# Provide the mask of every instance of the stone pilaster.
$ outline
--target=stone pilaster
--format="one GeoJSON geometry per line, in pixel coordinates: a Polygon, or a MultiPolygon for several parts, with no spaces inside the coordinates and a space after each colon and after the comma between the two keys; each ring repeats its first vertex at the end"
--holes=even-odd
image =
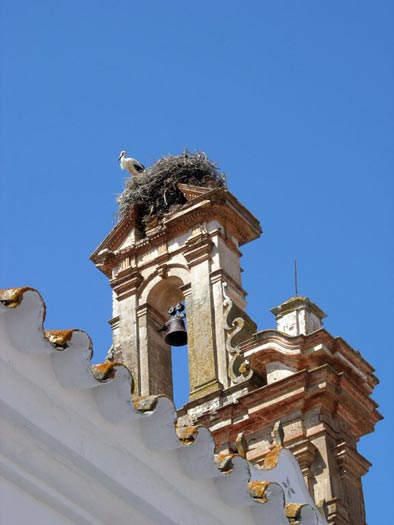
{"type": "Polygon", "coordinates": [[[139,343],[140,369],[140,395],[144,396],[156,394],[164,394],[171,398],[173,394],[171,347],[164,340],[159,330],[167,320],[150,305],[144,304],[137,308],[138,321],[139,343]]]}
{"type": "Polygon", "coordinates": [[[223,388],[218,379],[214,316],[214,305],[210,283],[211,255],[213,244],[208,234],[201,234],[189,239],[186,244],[186,248],[183,254],[189,266],[191,274],[189,293],[185,293],[188,324],[188,346],[189,366],[190,400],[223,388]]]}
{"type": "Polygon", "coordinates": [[[143,279],[140,273],[134,269],[130,268],[126,268],[118,273],[110,282],[115,294],[116,308],[113,309],[117,314],[112,321],[114,332],[116,336],[113,341],[113,352],[116,360],[120,361],[128,367],[132,373],[134,384],[134,392],[138,393],[140,389],[139,379],[140,375],[140,368],[138,348],[138,327],[137,310],[138,300],[137,291],[143,279]]]}

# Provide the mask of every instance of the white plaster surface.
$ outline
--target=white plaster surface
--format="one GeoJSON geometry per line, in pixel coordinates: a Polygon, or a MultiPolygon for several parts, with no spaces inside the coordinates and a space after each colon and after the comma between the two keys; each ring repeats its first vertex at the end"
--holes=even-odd
{"type": "Polygon", "coordinates": [[[45,502],[22,489],[15,484],[0,476],[0,523],[3,525],[25,525],[28,523],[33,523],[43,525],[72,525],[76,523],[60,513],[55,511],[45,502]],[[12,515],[12,521],[9,520],[12,515]]]}
{"type": "MultiPolygon", "coordinates": [[[[81,332],[75,331],[66,351],[55,350],[48,342],[42,330],[44,308],[41,297],[35,291],[26,291],[19,307],[9,308],[0,304],[0,337],[2,350],[0,360],[0,405],[2,424],[0,439],[0,470],[5,501],[1,508],[1,523],[17,525],[27,522],[43,524],[78,525],[108,524],[127,525],[131,523],[142,525],[154,524],[211,525],[227,524],[286,523],[283,504],[287,497],[283,488],[272,486],[268,504],[258,503],[250,496],[247,483],[251,476],[249,464],[242,458],[235,458],[233,472],[226,475],[213,467],[213,439],[203,430],[192,446],[186,448],[174,433],[174,406],[167,398],[160,398],[155,411],[144,415],[134,409],[130,396],[130,376],[125,368],[119,367],[113,380],[98,382],[90,373],[89,338],[81,332]]],[[[299,523],[323,523],[311,505],[304,487],[291,496],[307,506],[315,519],[299,523]]],[[[286,475],[293,479],[293,467],[286,460],[281,463],[278,482],[286,475]]],[[[253,479],[275,479],[274,471],[255,471],[253,479]]]]}
{"type": "Polygon", "coordinates": [[[297,371],[295,369],[282,363],[278,361],[276,362],[272,362],[267,364],[266,368],[267,376],[267,383],[270,384],[274,382],[282,379],[291,375],[297,371]]]}

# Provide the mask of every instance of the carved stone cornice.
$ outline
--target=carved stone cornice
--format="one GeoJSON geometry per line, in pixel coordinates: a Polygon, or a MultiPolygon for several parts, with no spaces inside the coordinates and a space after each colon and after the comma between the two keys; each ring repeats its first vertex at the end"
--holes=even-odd
{"type": "Polygon", "coordinates": [[[137,307],[137,317],[141,318],[142,317],[146,316],[153,320],[158,326],[160,328],[162,327],[166,320],[166,318],[162,315],[151,305],[147,303],[144,304],[137,307]]]}
{"type": "Polygon", "coordinates": [[[184,250],[183,249],[183,254],[188,264],[189,268],[211,258],[211,254],[213,243],[208,234],[200,234],[191,238],[186,242],[186,246],[184,250]]]}
{"type": "Polygon", "coordinates": [[[244,299],[246,297],[247,293],[230,275],[221,268],[215,270],[210,273],[210,281],[212,285],[218,282],[224,283],[224,282],[228,283],[231,287],[240,297],[244,299]]]}
{"type": "MultiPolygon", "coordinates": [[[[153,248],[161,243],[174,238],[190,230],[195,226],[212,220],[216,220],[235,237],[240,245],[244,244],[260,236],[262,231],[259,221],[228,191],[221,188],[216,188],[198,196],[189,201],[178,210],[164,215],[164,217],[158,220],[157,226],[146,232],[146,237],[119,251],[121,243],[133,228],[137,231],[138,221],[137,210],[133,209],[121,220],[93,253],[91,259],[106,275],[110,276],[111,266],[103,263],[103,253],[114,252],[117,262],[126,256],[136,256],[146,251],[147,247],[153,248]]],[[[223,234],[222,237],[231,249],[239,250],[229,236],[223,234]]]]}
{"type": "MultiPolygon", "coordinates": [[[[272,421],[285,420],[287,415],[296,413],[304,414],[316,411],[322,414],[321,418],[308,429],[308,439],[329,433],[334,420],[343,421],[349,427],[356,437],[372,432],[376,423],[381,417],[374,407],[368,404],[374,402],[367,398],[357,403],[351,402],[352,396],[351,392],[347,392],[348,386],[343,374],[339,374],[328,365],[312,370],[303,370],[283,379],[249,392],[238,399],[237,403],[232,406],[232,417],[227,424],[232,425],[232,419],[241,421],[247,433],[261,430],[264,426],[269,427],[272,421]]],[[[226,424],[222,424],[219,430],[212,429],[219,444],[226,429],[226,424]]],[[[229,408],[225,405],[217,408],[218,418],[226,422],[225,412],[229,408]]],[[[204,419],[205,425],[210,423],[204,419]]]]}
{"type": "Polygon", "coordinates": [[[317,449],[313,443],[311,443],[306,437],[303,439],[294,443],[286,442],[286,446],[290,449],[297,459],[304,474],[304,471],[309,471],[310,467],[314,460],[316,455],[317,449]]]}
{"type": "Polygon", "coordinates": [[[126,237],[130,230],[137,227],[138,219],[137,209],[133,208],[129,210],[126,216],[121,219],[102,242],[96,249],[90,257],[90,258],[95,264],[100,257],[100,253],[104,250],[108,250],[113,251],[117,248],[120,242],[126,237]]]}
{"type": "Polygon", "coordinates": [[[217,188],[194,199],[185,204],[180,210],[172,214],[165,216],[164,223],[172,232],[176,231],[180,232],[189,230],[192,223],[197,224],[215,219],[223,223],[226,228],[228,228],[241,245],[246,243],[260,236],[262,231],[259,221],[227,190],[217,188]]]}
{"type": "Polygon", "coordinates": [[[335,448],[335,456],[340,472],[341,477],[347,477],[357,479],[366,474],[371,466],[370,462],[354,449],[356,448],[349,446],[345,441],[339,442],[335,448]]]}
{"type": "Polygon", "coordinates": [[[357,351],[340,338],[334,337],[323,328],[307,335],[290,336],[276,330],[265,330],[257,333],[251,338],[243,342],[240,346],[243,353],[250,362],[252,367],[261,373],[265,370],[267,363],[278,361],[299,370],[317,368],[327,363],[338,372],[345,372],[347,376],[360,386],[367,396],[371,394],[378,381],[374,374],[374,370],[361,356],[357,351]]]}
{"type": "Polygon", "coordinates": [[[119,315],[117,315],[109,320],[108,322],[111,326],[113,330],[119,328],[119,323],[120,319],[119,315]]]}
{"type": "Polygon", "coordinates": [[[134,268],[129,267],[123,270],[119,271],[115,278],[110,280],[110,284],[113,289],[117,295],[119,300],[135,294],[143,281],[144,280],[141,274],[134,268]]]}

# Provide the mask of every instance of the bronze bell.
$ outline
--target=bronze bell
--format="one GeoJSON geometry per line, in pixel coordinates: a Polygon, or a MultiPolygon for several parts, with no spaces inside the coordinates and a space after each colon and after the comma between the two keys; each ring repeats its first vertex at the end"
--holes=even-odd
{"type": "Polygon", "coordinates": [[[178,317],[174,317],[166,323],[167,332],[165,336],[165,342],[172,346],[183,346],[187,344],[187,331],[186,331],[183,319],[178,317]]]}

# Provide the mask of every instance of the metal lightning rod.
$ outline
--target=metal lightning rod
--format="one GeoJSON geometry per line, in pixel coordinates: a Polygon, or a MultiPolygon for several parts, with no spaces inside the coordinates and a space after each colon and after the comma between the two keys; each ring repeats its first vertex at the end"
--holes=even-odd
{"type": "Polygon", "coordinates": [[[295,291],[295,295],[298,296],[298,284],[297,267],[297,261],[295,257],[294,262],[294,275],[295,291]]]}

